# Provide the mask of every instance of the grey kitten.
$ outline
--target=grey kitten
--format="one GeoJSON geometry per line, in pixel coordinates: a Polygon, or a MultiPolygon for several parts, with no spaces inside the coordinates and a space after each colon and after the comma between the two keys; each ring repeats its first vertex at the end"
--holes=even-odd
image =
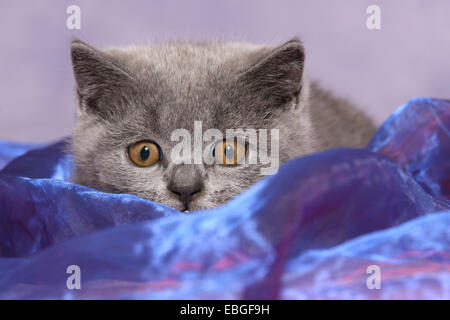
{"type": "MultiPolygon", "coordinates": [[[[77,120],[73,135],[72,149],[75,163],[73,181],[102,191],[116,193],[129,193],[185,211],[215,207],[234,197],[263,177],[260,173],[261,165],[243,163],[229,166],[218,164],[176,164],[171,153],[176,143],[170,139],[174,129],[184,128],[192,132],[195,121],[202,121],[202,129],[215,128],[224,131],[229,128],[279,129],[279,164],[298,156],[336,147],[364,147],[375,131],[373,123],[361,112],[345,101],[334,97],[314,84],[307,81],[303,75],[305,54],[302,43],[295,39],[277,47],[261,46],[238,43],[195,43],[179,42],[138,47],[114,48],[100,51],[78,40],[72,41],[71,52],[78,97],[77,120]]],[[[212,155],[217,159],[216,150],[212,148],[212,155]]],[[[208,142],[202,142],[204,147],[208,149],[208,142]]]]}

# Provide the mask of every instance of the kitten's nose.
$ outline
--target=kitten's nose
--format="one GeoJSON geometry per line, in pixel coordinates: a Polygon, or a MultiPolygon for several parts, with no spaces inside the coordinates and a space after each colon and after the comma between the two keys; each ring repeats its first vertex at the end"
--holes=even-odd
{"type": "Polygon", "coordinates": [[[184,210],[189,210],[189,204],[195,194],[201,191],[203,187],[201,174],[198,169],[194,166],[190,165],[179,165],[173,169],[173,170],[170,182],[168,186],[168,189],[179,197],[184,206],[184,210]]]}

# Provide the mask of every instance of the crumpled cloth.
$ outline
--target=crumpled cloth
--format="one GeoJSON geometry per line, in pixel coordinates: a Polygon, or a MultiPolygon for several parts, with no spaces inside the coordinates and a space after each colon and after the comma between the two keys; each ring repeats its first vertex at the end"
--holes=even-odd
{"type": "Polygon", "coordinates": [[[334,149],[294,159],[282,166],[276,175],[267,177],[222,207],[210,210],[185,214],[163,205],[124,194],[108,194],[70,183],[71,158],[64,140],[40,149],[29,146],[0,142],[0,201],[0,299],[7,299],[366,299],[450,299],[450,101],[423,98],[412,100],[401,107],[383,124],[365,149],[334,149]],[[67,267],[75,264],[81,269],[81,289],[69,289],[67,267]],[[380,269],[380,288],[369,288],[370,265],[380,269]]]}

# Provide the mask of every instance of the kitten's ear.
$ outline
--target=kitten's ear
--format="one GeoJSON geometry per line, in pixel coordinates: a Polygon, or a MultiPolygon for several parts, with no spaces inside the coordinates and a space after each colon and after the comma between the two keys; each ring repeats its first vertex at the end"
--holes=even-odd
{"type": "Polygon", "coordinates": [[[294,98],[298,97],[302,86],[302,81],[304,66],[304,59],[305,57],[303,45],[299,39],[293,39],[278,47],[267,54],[260,60],[243,74],[243,79],[246,83],[250,84],[251,88],[255,90],[266,99],[276,104],[281,105],[290,101],[294,98]]]}
{"type": "Polygon", "coordinates": [[[125,87],[132,81],[132,77],[124,70],[115,63],[112,58],[101,51],[79,40],[74,40],[71,45],[71,55],[74,75],[77,86],[77,90],[80,100],[80,105],[90,111],[106,114],[109,110],[101,110],[102,108],[98,102],[103,96],[117,94],[117,91],[125,87]]]}

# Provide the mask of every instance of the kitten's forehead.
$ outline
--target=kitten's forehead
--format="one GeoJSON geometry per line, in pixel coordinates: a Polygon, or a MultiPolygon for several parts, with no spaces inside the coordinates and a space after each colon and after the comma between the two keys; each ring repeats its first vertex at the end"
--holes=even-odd
{"type": "Polygon", "coordinates": [[[181,79],[194,83],[208,80],[211,75],[217,72],[237,72],[244,69],[258,58],[258,54],[264,47],[249,44],[239,43],[199,43],[178,42],[172,43],[158,44],[150,46],[134,46],[118,49],[114,48],[105,50],[119,60],[123,66],[129,70],[139,78],[151,77],[156,73],[181,79]]]}
{"type": "Polygon", "coordinates": [[[151,109],[150,116],[154,119],[148,119],[155,126],[160,127],[161,131],[172,130],[179,128],[193,129],[194,121],[202,121],[204,129],[221,126],[231,127],[239,125],[235,123],[227,123],[223,111],[230,99],[239,89],[234,86],[234,82],[238,74],[254,63],[265,52],[261,47],[247,44],[233,43],[207,43],[203,44],[181,43],[165,44],[143,47],[135,46],[122,49],[110,49],[106,51],[113,56],[128,71],[133,75],[141,86],[141,95],[148,110],[151,109]]]}

